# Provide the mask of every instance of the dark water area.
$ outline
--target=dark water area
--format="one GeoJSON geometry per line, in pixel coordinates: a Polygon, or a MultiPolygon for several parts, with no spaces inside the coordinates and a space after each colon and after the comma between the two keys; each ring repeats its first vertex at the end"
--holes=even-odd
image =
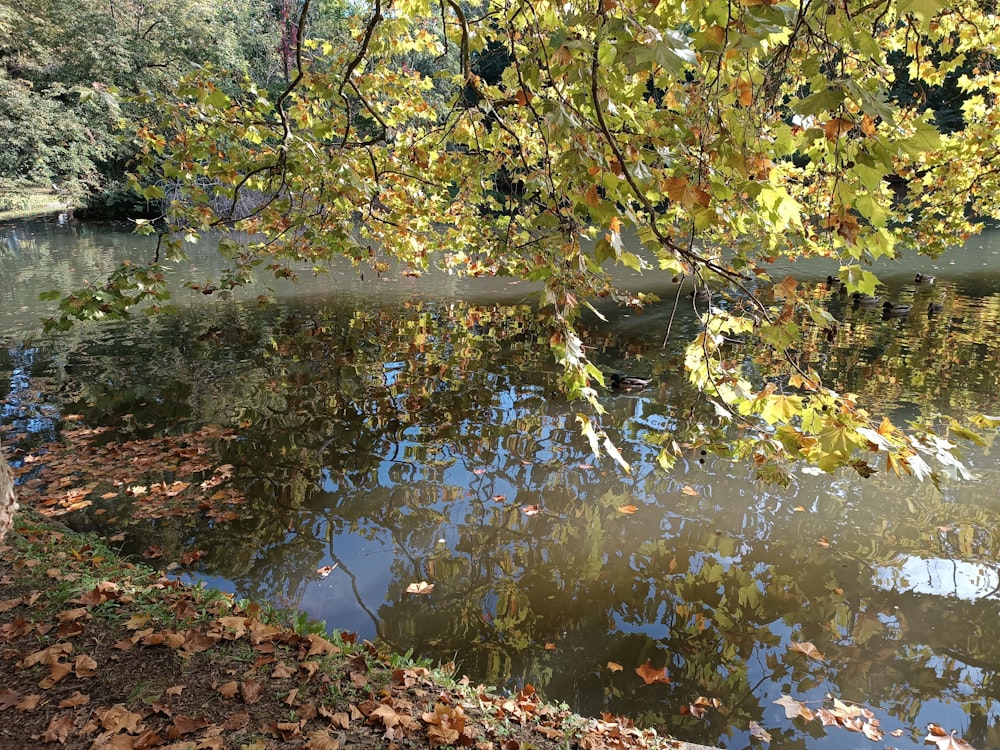
{"type": "MultiPolygon", "coordinates": [[[[155,549],[154,563],[246,598],[299,609],[333,626],[456,666],[471,679],[508,690],[531,683],[545,696],[585,713],[620,713],[688,740],[732,748],[749,747],[751,721],[771,733],[771,749],[921,748],[928,721],[955,731],[978,749],[1000,747],[1000,473],[992,431],[982,445],[964,444],[964,459],[976,479],[933,484],[880,472],[870,478],[797,469],[788,488],[757,483],[753,467],[690,450],[670,473],[657,466],[653,435],[691,436],[714,415],[681,378],[682,341],[695,325],[689,307],[681,306],[671,345],[660,347],[671,311],[670,280],[650,281],[668,299],[641,313],[588,320],[582,338],[600,367],[653,379],[642,392],[602,391],[606,425],[634,470],[626,476],[609,457],[594,458],[575,418],[583,408],[562,398],[545,328],[534,313],[531,289],[498,282],[468,286],[449,277],[365,279],[348,267],[276,292],[274,304],[257,306],[254,292],[228,302],[197,298],[174,316],[78,327],[54,338],[39,335],[37,292],[90,279],[123,257],[141,257],[150,246],[124,232],[53,221],[0,226],[0,424],[4,445],[22,457],[72,428],[109,429],[99,440],[148,441],[218,427],[228,434],[210,444],[214,462],[233,468],[226,482],[245,498],[231,520],[204,512],[150,518],[137,510],[144,498],[98,486],[85,506],[60,518],[109,537],[124,532],[123,551],[141,556],[155,549]],[[785,717],[782,694],[819,709],[827,695],[868,707],[888,734],[879,744],[842,728],[785,717]],[[645,684],[636,670],[646,665],[669,675],[669,683],[645,684]],[[717,699],[721,705],[697,717],[698,696],[717,699]],[[822,657],[811,658],[791,645],[809,642],[822,657]],[[406,592],[421,581],[434,584],[426,595],[406,592]]],[[[808,332],[801,351],[834,387],[898,418],[948,424],[940,415],[999,414],[1000,236],[992,235],[946,259],[922,266],[938,276],[934,286],[914,285],[912,264],[883,273],[891,297],[915,305],[909,317],[886,320],[826,287],[826,267],[796,271],[841,323],[832,341],[820,331],[808,332]]],[[[770,364],[744,353],[747,370],[767,378],[770,364]]],[[[134,482],[175,481],[168,466],[134,482]]],[[[195,262],[211,276],[211,252],[195,262]]]]}

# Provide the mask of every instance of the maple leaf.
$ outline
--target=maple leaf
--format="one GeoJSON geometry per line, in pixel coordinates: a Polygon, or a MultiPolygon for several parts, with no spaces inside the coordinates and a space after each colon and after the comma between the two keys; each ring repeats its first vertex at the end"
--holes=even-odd
{"type": "Polygon", "coordinates": [[[49,689],[71,673],[72,668],[69,664],[58,661],[51,665],[49,676],[39,682],[38,686],[43,689],[49,689]]]}
{"type": "Polygon", "coordinates": [[[310,645],[306,656],[325,655],[340,653],[341,649],[337,646],[326,639],[316,634],[310,634],[307,638],[310,645]]]}
{"type": "Polygon", "coordinates": [[[656,669],[651,667],[651,663],[648,658],[646,663],[635,669],[636,673],[641,677],[646,685],[658,683],[669,683],[670,679],[667,674],[666,667],[656,669]]]}
{"type": "Polygon", "coordinates": [[[69,713],[52,717],[48,726],[44,733],[40,737],[41,741],[48,743],[56,742],[64,744],[73,726],[73,720],[69,713]]]}
{"type": "Polygon", "coordinates": [[[813,659],[822,661],[825,658],[821,652],[810,642],[790,642],[788,649],[789,651],[802,653],[813,659]]]}
{"type": "Polygon", "coordinates": [[[218,687],[218,691],[224,698],[233,698],[239,690],[239,684],[235,681],[230,681],[218,687]]]}
{"type": "Polygon", "coordinates": [[[0,689],[0,712],[18,704],[21,699],[19,693],[10,689],[0,689]]]}
{"type": "Polygon", "coordinates": [[[306,744],[303,746],[303,750],[339,750],[340,745],[338,740],[334,738],[325,730],[319,730],[309,733],[306,744]]]}
{"type": "Polygon", "coordinates": [[[167,731],[167,736],[171,739],[177,739],[181,736],[195,732],[208,726],[209,722],[203,718],[193,718],[182,715],[173,717],[173,724],[167,731]]]}
{"type": "Polygon", "coordinates": [[[82,654],[74,661],[73,670],[77,677],[82,678],[92,677],[96,675],[97,663],[92,657],[82,654]]]}
{"type": "Polygon", "coordinates": [[[43,696],[39,694],[34,694],[24,697],[16,706],[17,710],[23,712],[33,710],[38,706],[43,696]]]}
{"type": "Polygon", "coordinates": [[[240,683],[240,691],[243,701],[249,705],[256,703],[260,700],[263,686],[259,681],[253,679],[249,679],[240,683]]]}
{"type": "Polygon", "coordinates": [[[798,716],[802,716],[806,720],[812,720],[816,714],[803,703],[794,699],[788,695],[782,695],[780,699],[773,702],[782,706],[785,711],[786,718],[792,719],[798,716]]]}

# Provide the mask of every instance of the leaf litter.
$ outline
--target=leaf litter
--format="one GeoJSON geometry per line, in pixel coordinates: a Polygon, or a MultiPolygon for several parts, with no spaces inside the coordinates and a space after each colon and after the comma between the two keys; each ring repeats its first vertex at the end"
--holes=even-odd
{"type": "MultiPolygon", "coordinates": [[[[453,675],[453,666],[436,670],[392,656],[368,641],[359,643],[351,633],[298,632],[255,605],[239,605],[220,592],[191,586],[120,559],[89,537],[65,531],[29,511],[0,550],[0,747],[133,750],[343,750],[348,747],[385,747],[405,749],[469,746],[478,750],[550,750],[575,745],[585,750],[651,750],[678,746],[672,741],[608,713],[590,720],[543,702],[530,684],[512,696],[498,696],[453,675]]],[[[640,675],[656,683],[668,680],[665,669],[656,670],[647,663],[640,675]]]]}

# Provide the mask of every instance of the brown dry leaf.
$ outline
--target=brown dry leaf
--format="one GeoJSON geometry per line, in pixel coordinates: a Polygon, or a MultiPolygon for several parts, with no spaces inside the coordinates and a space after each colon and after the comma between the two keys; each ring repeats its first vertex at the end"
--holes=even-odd
{"type": "Polygon", "coordinates": [[[89,704],[90,696],[83,694],[77,691],[71,696],[61,701],[58,705],[59,708],[66,708],[89,704]]]}
{"type": "Polygon", "coordinates": [[[634,505],[625,505],[617,507],[617,511],[620,513],[625,514],[633,514],[638,511],[638,507],[634,505]]]}
{"type": "Polygon", "coordinates": [[[73,720],[69,713],[52,717],[46,730],[40,737],[41,741],[46,743],[57,742],[63,745],[73,727],[73,720]]]}
{"type": "Polygon", "coordinates": [[[30,711],[36,708],[39,704],[43,696],[39,694],[33,694],[25,697],[16,704],[16,709],[21,712],[30,711]]]}
{"type": "Polygon", "coordinates": [[[652,667],[649,658],[645,663],[635,669],[636,673],[641,677],[646,685],[658,683],[669,683],[670,679],[667,673],[666,667],[657,669],[652,667]]]}
{"type": "MultiPolygon", "coordinates": [[[[400,712],[393,706],[386,703],[382,703],[373,710],[368,716],[368,723],[374,723],[379,722],[389,729],[399,726],[403,729],[405,733],[419,728],[419,723],[411,716],[404,712],[400,712]]],[[[458,707],[455,709],[460,712],[462,708],[458,707]]],[[[464,716],[462,723],[464,727],[464,716]]]]}
{"type": "Polygon", "coordinates": [[[168,696],[178,696],[182,694],[186,686],[183,685],[169,686],[165,691],[168,696]]]}
{"type": "Polygon", "coordinates": [[[553,727],[542,725],[536,727],[537,731],[550,739],[560,739],[564,737],[564,732],[553,727]]]}
{"type": "Polygon", "coordinates": [[[137,734],[139,723],[142,718],[140,714],[129,711],[123,704],[117,704],[102,711],[97,711],[96,716],[102,728],[109,734],[125,731],[131,734],[137,734]]]}
{"type": "Polygon", "coordinates": [[[750,735],[764,742],[770,742],[772,738],[770,734],[761,727],[757,721],[751,721],[749,725],[750,735]]]}
{"type": "Polygon", "coordinates": [[[19,693],[11,689],[5,689],[0,689],[0,712],[18,704],[21,699],[19,693]]]}
{"type": "Polygon", "coordinates": [[[817,660],[822,661],[824,658],[823,654],[810,642],[791,642],[788,649],[789,651],[802,653],[811,658],[817,660]]]}
{"type": "Polygon", "coordinates": [[[150,623],[151,619],[149,615],[144,613],[138,613],[131,616],[125,623],[125,627],[130,630],[138,630],[145,627],[150,623]]]}
{"type": "Polygon", "coordinates": [[[536,504],[532,505],[526,505],[521,508],[522,512],[526,515],[531,516],[535,515],[540,512],[541,509],[539,505],[536,504]]]}
{"type": "Polygon", "coordinates": [[[295,676],[298,671],[296,667],[290,666],[281,661],[280,660],[271,672],[271,679],[280,679],[289,678],[295,676]]]}
{"type": "Polygon", "coordinates": [[[231,681],[222,685],[218,688],[218,692],[225,698],[233,698],[239,690],[239,684],[235,681],[231,681]]]}
{"type": "Polygon", "coordinates": [[[240,693],[245,703],[252,705],[260,700],[262,692],[262,684],[258,681],[251,678],[240,683],[240,693]]]}
{"type": "Polygon", "coordinates": [[[306,744],[303,746],[303,750],[339,750],[340,745],[338,740],[330,736],[326,730],[319,730],[309,733],[306,744]]]}
{"type": "Polygon", "coordinates": [[[794,699],[788,695],[782,695],[779,700],[774,701],[774,703],[782,706],[785,711],[786,718],[792,719],[798,716],[802,716],[806,720],[812,720],[816,714],[803,703],[794,699]]]}
{"type": "Polygon", "coordinates": [[[50,675],[39,682],[38,686],[43,689],[49,689],[68,675],[72,670],[72,666],[66,663],[59,661],[50,666],[50,675]]]}
{"type": "Polygon", "coordinates": [[[425,581],[421,581],[418,583],[412,583],[406,588],[406,593],[419,594],[430,594],[434,587],[434,584],[431,584],[425,581]]]}
{"type": "Polygon", "coordinates": [[[341,649],[326,639],[316,634],[310,634],[306,637],[311,646],[305,656],[328,655],[340,653],[341,649]]]}
{"type": "Polygon", "coordinates": [[[444,745],[466,745],[471,744],[472,738],[464,733],[466,720],[464,712],[461,706],[452,707],[437,702],[433,712],[426,712],[422,714],[423,721],[428,725],[427,731],[432,749],[444,745]]]}
{"type": "Polygon", "coordinates": [[[66,623],[75,621],[90,616],[86,607],[78,607],[73,609],[63,611],[56,614],[56,617],[59,622],[66,623]]]}
{"type": "Polygon", "coordinates": [[[331,566],[332,565],[322,566],[316,569],[316,573],[322,578],[326,578],[336,569],[337,565],[336,564],[331,566]]]}
{"type": "Polygon", "coordinates": [[[681,493],[690,496],[696,497],[700,494],[698,490],[690,486],[685,486],[681,489],[681,493]]]}
{"type": "Polygon", "coordinates": [[[77,657],[74,663],[73,670],[78,678],[86,678],[96,676],[97,662],[90,656],[84,654],[77,657]]]}
{"type": "Polygon", "coordinates": [[[932,744],[937,746],[937,750],[976,750],[968,742],[952,733],[950,734],[946,733],[943,728],[936,724],[930,723],[927,728],[929,733],[925,739],[923,744],[928,745],[932,744]]]}
{"type": "Polygon", "coordinates": [[[71,643],[66,642],[62,642],[53,645],[47,648],[33,653],[27,656],[19,666],[22,670],[38,664],[52,665],[60,661],[62,655],[72,653],[73,647],[71,643]]]}
{"type": "Polygon", "coordinates": [[[171,739],[177,739],[184,735],[198,731],[208,726],[208,721],[203,718],[193,718],[182,715],[173,716],[173,724],[167,731],[167,736],[171,739]]]}
{"type": "Polygon", "coordinates": [[[319,706],[319,714],[329,719],[331,726],[346,729],[350,726],[350,716],[345,712],[333,712],[324,706],[319,706]]]}
{"type": "Polygon", "coordinates": [[[623,671],[623,666],[613,661],[608,661],[606,667],[612,672],[618,672],[623,671]]]}
{"type": "Polygon", "coordinates": [[[274,722],[267,726],[266,730],[273,735],[277,736],[286,741],[301,736],[301,725],[297,722],[274,722]]]}
{"type": "Polygon", "coordinates": [[[221,726],[222,731],[227,731],[240,730],[245,728],[249,725],[250,719],[249,714],[243,712],[231,715],[230,715],[221,726]]]}
{"type": "Polygon", "coordinates": [[[868,739],[874,742],[878,742],[882,740],[885,733],[880,728],[877,721],[871,721],[866,723],[862,726],[861,731],[868,739]]]}

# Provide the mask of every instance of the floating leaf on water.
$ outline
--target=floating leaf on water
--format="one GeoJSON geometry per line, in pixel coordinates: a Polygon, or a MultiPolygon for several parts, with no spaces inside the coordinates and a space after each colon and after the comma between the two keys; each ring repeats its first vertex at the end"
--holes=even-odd
{"type": "Polygon", "coordinates": [[[668,675],[665,667],[657,669],[652,667],[649,658],[648,660],[634,671],[642,678],[646,685],[658,683],[669,683],[670,679],[668,675]]]}
{"type": "Polygon", "coordinates": [[[337,568],[338,564],[319,567],[316,571],[320,577],[325,578],[328,576],[337,568]]]}
{"type": "Polygon", "coordinates": [[[792,719],[800,716],[806,720],[811,720],[815,717],[815,713],[802,702],[794,699],[788,695],[782,695],[779,700],[774,701],[774,703],[782,706],[785,711],[786,718],[792,719]]]}
{"type": "Polygon", "coordinates": [[[613,661],[608,661],[606,667],[612,672],[618,672],[623,671],[623,666],[613,661]]]}
{"type": "Polygon", "coordinates": [[[823,660],[824,658],[823,654],[810,642],[791,642],[788,649],[789,651],[802,653],[811,658],[817,660],[823,660]]]}
{"type": "Polygon", "coordinates": [[[749,725],[749,729],[751,736],[764,742],[771,742],[771,735],[760,726],[759,723],[755,721],[751,721],[749,725]]]}
{"type": "Polygon", "coordinates": [[[539,505],[535,504],[536,505],[530,505],[522,506],[521,510],[525,515],[532,516],[537,514],[541,509],[539,505]]]}
{"type": "Polygon", "coordinates": [[[625,505],[617,507],[617,511],[620,513],[625,514],[634,514],[638,509],[638,507],[634,505],[625,505]]]}
{"type": "Polygon", "coordinates": [[[434,584],[424,581],[417,583],[412,583],[406,588],[406,593],[419,594],[428,594],[434,589],[434,584]]]}

